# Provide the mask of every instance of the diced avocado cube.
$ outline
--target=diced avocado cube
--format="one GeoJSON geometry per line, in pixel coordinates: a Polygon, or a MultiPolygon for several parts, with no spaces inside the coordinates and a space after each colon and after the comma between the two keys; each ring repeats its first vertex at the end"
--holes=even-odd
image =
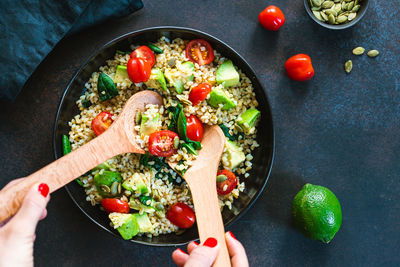
{"type": "Polygon", "coordinates": [[[158,113],[154,114],[154,117],[150,119],[149,116],[144,113],[141,118],[140,133],[145,135],[149,135],[155,132],[159,129],[161,125],[159,124],[161,123],[160,114],[158,113]]]}
{"type": "Polygon", "coordinates": [[[253,130],[258,117],[260,116],[260,111],[254,108],[251,108],[247,110],[238,117],[236,121],[236,126],[238,129],[239,130],[245,133],[251,133],[253,130]]]}
{"type": "Polygon", "coordinates": [[[141,194],[145,194],[149,192],[149,190],[140,174],[136,173],[133,176],[125,180],[122,185],[123,188],[132,192],[138,193],[141,194]]]}
{"type": "Polygon", "coordinates": [[[179,94],[183,92],[185,83],[189,81],[193,81],[194,77],[193,73],[195,69],[193,63],[189,61],[182,63],[180,67],[179,66],[179,70],[175,69],[169,70],[168,68],[165,72],[165,76],[169,83],[169,85],[174,87],[177,93],[179,93],[179,94]]]}
{"type": "Polygon", "coordinates": [[[213,107],[218,108],[219,106],[219,104],[223,104],[222,110],[228,110],[232,108],[236,107],[236,103],[230,98],[222,88],[216,87],[211,91],[210,96],[207,102],[210,105],[213,107]]]}
{"type": "Polygon", "coordinates": [[[168,91],[168,90],[165,78],[163,72],[158,68],[153,68],[151,71],[151,75],[148,81],[146,82],[145,83],[147,87],[157,89],[161,89],[164,91],[168,91]]]}
{"type": "Polygon", "coordinates": [[[153,226],[148,217],[147,213],[140,214],[136,213],[137,214],[133,214],[136,218],[137,221],[139,225],[139,231],[142,233],[150,232],[153,230],[153,226]]]}
{"type": "Polygon", "coordinates": [[[224,152],[224,156],[223,154],[222,160],[224,167],[230,170],[231,170],[238,167],[241,163],[245,161],[246,158],[244,152],[240,150],[240,147],[234,142],[227,139],[225,145],[226,150],[224,152]]]}
{"type": "Polygon", "coordinates": [[[140,229],[139,224],[137,220],[137,217],[133,214],[128,214],[118,213],[114,212],[109,214],[109,217],[114,226],[120,234],[121,235],[123,239],[127,240],[131,239],[139,233],[140,229]]]}
{"type": "Polygon", "coordinates": [[[132,83],[127,72],[127,67],[122,65],[118,65],[116,69],[115,75],[113,80],[115,84],[116,83],[120,83],[124,82],[128,85],[130,85],[132,83]]]}
{"type": "Polygon", "coordinates": [[[221,64],[217,70],[216,75],[216,80],[218,84],[223,84],[225,88],[226,87],[236,86],[239,82],[240,76],[239,78],[239,74],[236,70],[231,60],[228,60],[221,64]]]}

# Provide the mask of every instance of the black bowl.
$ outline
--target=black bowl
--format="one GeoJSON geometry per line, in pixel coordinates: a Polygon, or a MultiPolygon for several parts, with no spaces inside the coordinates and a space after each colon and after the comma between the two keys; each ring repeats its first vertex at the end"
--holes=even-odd
{"type": "Polygon", "coordinates": [[[347,23],[335,25],[329,24],[321,21],[316,18],[312,12],[311,9],[309,0],[304,0],[304,6],[306,10],[306,11],[310,17],[312,19],[317,23],[322,26],[329,29],[336,30],[346,29],[351,27],[353,26],[361,20],[364,15],[365,15],[369,5],[369,0],[362,0],[362,3],[360,3],[360,8],[355,19],[347,23]]]}
{"type": "MultiPolygon", "coordinates": [[[[107,43],[91,56],[75,75],[64,92],[58,110],[56,118],[53,139],[55,158],[62,157],[61,139],[63,134],[68,134],[69,130],[68,123],[79,111],[75,103],[79,97],[86,81],[90,78],[91,74],[104,64],[106,60],[113,57],[116,50],[129,51],[129,45],[145,43],[155,41],[164,35],[171,40],[175,38],[190,39],[202,38],[206,40],[220,53],[234,62],[252,81],[261,112],[261,120],[258,126],[257,140],[261,146],[253,152],[253,168],[250,173],[250,177],[244,180],[246,184],[246,188],[234,202],[231,210],[225,208],[222,213],[225,226],[229,226],[234,221],[244,214],[251,206],[262,192],[268,179],[272,166],[274,154],[274,136],[273,125],[270,107],[265,91],[256,76],[254,71],[242,57],[226,44],[208,34],[193,29],[177,27],[153,27],[129,33],[107,43]]],[[[65,186],[67,191],[75,203],[92,221],[111,234],[120,237],[119,233],[111,227],[106,213],[97,207],[92,207],[90,203],[86,201],[86,196],[84,190],[77,183],[73,182],[65,186]]],[[[198,238],[197,227],[192,227],[179,236],[173,233],[150,238],[143,236],[138,236],[130,241],[148,245],[162,246],[182,245],[198,238]]]]}

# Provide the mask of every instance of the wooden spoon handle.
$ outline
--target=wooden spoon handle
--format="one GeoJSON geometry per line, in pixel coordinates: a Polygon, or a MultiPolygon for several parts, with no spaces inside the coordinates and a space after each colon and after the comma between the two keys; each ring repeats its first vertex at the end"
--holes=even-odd
{"type": "Polygon", "coordinates": [[[113,136],[115,128],[110,129],[91,141],[68,154],[28,176],[23,180],[15,184],[0,191],[0,222],[14,215],[18,210],[28,190],[36,183],[47,183],[51,193],[78,177],[112,157],[116,155],[124,152],[122,147],[115,144],[119,141],[113,136]]]}
{"type": "Polygon", "coordinates": [[[218,242],[220,250],[216,260],[213,266],[216,267],[224,267],[231,266],[230,257],[227,248],[225,238],[225,232],[220,208],[219,207],[219,203],[215,183],[210,184],[200,182],[206,180],[205,175],[212,175],[212,177],[216,177],[216,171],[215,173],[210,169],[203,172],[197,172],[197,174],[191,173],[197,177],[191,177],[191,181],[198,180],[200,184],[190,187],[195,209],[196,219],[201,243],[204,242],[207,238],[212,237],[216,238],[218,242]]]}

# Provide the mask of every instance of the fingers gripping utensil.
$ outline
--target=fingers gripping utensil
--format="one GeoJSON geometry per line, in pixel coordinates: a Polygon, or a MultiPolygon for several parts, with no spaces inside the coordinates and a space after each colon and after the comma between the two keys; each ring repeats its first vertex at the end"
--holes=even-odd
{"type": "MultiPolygon", "coordinates": [[[[204,242],[207,238],[212,237],[217,238],[220,249],[216,260],[213,267],[222,267],[231,266],[230,259],[225,240],[225,232],[216,187],[216,176],[225,144],[225,137],[222,131],[218,125],[212,126],[205,126],[203,138],[201,142],[202,148],[199,152],[197,159],[193,161],[193,165],[187,170],[183,176],[190,189],[194,205],[198,230],[201,242],[204,242]]],[[[170,163],[170,167],[174,168],[176,164],[170,163]]]]}
{"type": "Polygon", "coordinates": [[[162,105],[163,103],[161,96],[155,92],[146,90],[135,94],[127,101],[122,111],[109,129],[86,144],[41,169],[28,176],[23,180],[11,186],[4,189],[0,192],[0,221],[7,219],[17,212],[28,190],[36,183],[47,183],[51,193],[82,175],[96,166],[117,155],[125,153],[135,153],[144,154],[145,152],[135,141],[136,133],[134,129],[135,125],[135,115],[138,110],[143,110],[147,104],[153,104],[162,105]]]}

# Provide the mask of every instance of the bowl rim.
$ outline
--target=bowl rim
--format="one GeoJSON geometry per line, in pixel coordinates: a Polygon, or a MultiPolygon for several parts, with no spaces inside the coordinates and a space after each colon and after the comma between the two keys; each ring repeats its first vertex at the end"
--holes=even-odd
{"type": "MultiPolygon", "coordinates": [[[[148,27],[126,33],[114,38],[103,45],[90,54],[90,55],[79,68],[72,77],[65,89],[58,104],[56,115],[53,128],[53,149],[55,161],[59,158],[57,154],[57,147],[59,144],[59,140],[57,140],[57,128],[62,106],[68,93],[69,92],[74,81],[81,72],[95,56],[108,47],[128,37],[150,31],[186,31],[195,34],[206,36],[216,42],[221,44],[230,50],[248,67],[254,78],[259,84],[264,94],[267,104],[268,104],[266,108],[270,111],[271,121],[270,127],[272,141],[271,146],[270,165],[264,171],[265,180],[262,186],[258,190],[249,204],[230,222],[224,225],[225,229],[242,217],[254,204],[261,195],[265,188],[271,174],[273,168],[275,156],[275,144],[276,146],[274,123],[272,111],[269,99],[265,89],[253,68],[251,66],[239,53],[226,43],[211,35],[200,30],[187,27],[173,26],[156,26],[154,27],[148,27]]],[[[85,211],[73,196],[67,184],[64,187],[70,197],[75,204],[83,213],[88,218],[102,229],[120,239],[121,237],[98,222],[88,214],[85,211]]],[[[158,247],[180,246],[185,245],[193,241],[200,240],[198,238],[185,242],[180,242],[164,244],[147,242],[133,239],[127,240],[131,242],[143,245],[158,247]]]]}
{"type": "Polygon", "coordinates": [[[312,12],[309,4],[309,0],[304,0],[304,6],[307,13],[310,17],[310,18],[323,27],[326,28],[333,30],[340,30],[349,28],[353,26],[359,22],[364,16],[369,6],[369,0],[363,0],[365,5],[365,6],[362,11],[355,19],[348,23],[343,24],[333,25],[320,21],[316,18],[312,12]]]}

